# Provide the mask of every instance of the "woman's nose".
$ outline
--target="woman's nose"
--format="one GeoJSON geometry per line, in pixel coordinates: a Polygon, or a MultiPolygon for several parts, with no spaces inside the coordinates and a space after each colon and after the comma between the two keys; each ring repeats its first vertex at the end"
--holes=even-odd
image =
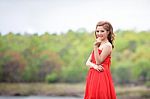
{"type": "Polygon", "coordinates": [[[101,35],[101,32],[97,32],[97,35],[101,35]]]}

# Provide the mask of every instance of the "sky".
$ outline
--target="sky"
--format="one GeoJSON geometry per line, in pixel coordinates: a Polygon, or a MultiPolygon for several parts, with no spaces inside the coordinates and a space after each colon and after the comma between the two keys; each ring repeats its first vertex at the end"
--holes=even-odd
{"type": "Polygon", "coordinates": [[[114,31],[120,29],[124,30],[129,29],[133,29],[138,31],[145,30],[150,30],[150,1],[148,0],[0,0],[0,31],[2,34],[6,34],[9,32],[19,33],[23,33],[27,32],[33,34],[31,33],[36,33],[41,34],[45,32],[56,33],[62,33],[67,31],[71,29],[75,31],[81,28],[85,28],[86,30],[90,32],[95,30],[95,25],[96,25],[98,21],[108,21],[113,25],[114,31]]]}

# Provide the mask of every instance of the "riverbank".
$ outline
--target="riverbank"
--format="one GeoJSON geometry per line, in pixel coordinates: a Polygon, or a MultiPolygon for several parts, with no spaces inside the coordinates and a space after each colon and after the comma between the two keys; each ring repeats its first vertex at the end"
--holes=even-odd
{"type": "Polygon", "coordinates": [[[64,97],[58,96],[18,96],[20,97],[16,96],[0,96],[0,99],[83,99],[83,97],[76,97],[62,96],[64,97]]]}
{"type": "Polygon", "coordinates": [[[82,83],[75,84],[65,83],[47,84],[49,83],[0,83],[0,95],[15,96],[25,96],[34,95],[51,96],[74,96],[78,97],[83,95],[84,91],[84,84],[82,83]]]}
{"type": "MultiPolygon", "coordinates": [[[[84,83],[71,84],[63,83],[50,84],[44,83],[0,83],[0,95],[3,96],[53,96],[58,96],[62,97],[66,96],[79,98],[83,98],[85,85],[84,83]]],[[[144,86],[117,86],[115,87],[118,99],[150,99],[150,88],[148,88],[144,86]]]]}

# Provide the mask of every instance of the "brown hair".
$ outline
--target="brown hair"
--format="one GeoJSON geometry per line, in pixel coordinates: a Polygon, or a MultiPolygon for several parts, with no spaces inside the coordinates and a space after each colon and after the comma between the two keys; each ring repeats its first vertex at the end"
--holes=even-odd
{"type": "MultiPolygon", "coordinates": [[[[115,34],[113,32],[113,28],[111,24],[109,22],[105,21],[101,21],[97,23],[96,28],[99,26],[103,26],[104,29],[108,31],[109,31],[109,33],[107,37],[108,41],[112,44],[112,48],[114,48],[113,42],[115,38],[115,34]]],[[[96,33],[95,31],[95,36],[97,39],[96,33]]]]}

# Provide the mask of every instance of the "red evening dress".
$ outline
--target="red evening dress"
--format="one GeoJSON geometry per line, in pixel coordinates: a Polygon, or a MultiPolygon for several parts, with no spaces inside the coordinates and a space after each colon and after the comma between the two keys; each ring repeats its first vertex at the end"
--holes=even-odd
{"type": "MultiPolygon", "coordinates": [[[[110,69],[111,59],[111,55],[108,55],[106,58],[101,64],[104,68],[104,71],[100,72],[94,69],[95,68],[90,68],[87,75],[86,82],[85,94],[84,99],[116,99],[116,95],[114,87],[113,82],[111,75],[110,69]]],[[[94,55],[94,50],[92,53],[92,63],[96,63],[94,55]]],[[[99,52],[100,55],[102,51],[102,50],[98,50],[99,52]]]]}

